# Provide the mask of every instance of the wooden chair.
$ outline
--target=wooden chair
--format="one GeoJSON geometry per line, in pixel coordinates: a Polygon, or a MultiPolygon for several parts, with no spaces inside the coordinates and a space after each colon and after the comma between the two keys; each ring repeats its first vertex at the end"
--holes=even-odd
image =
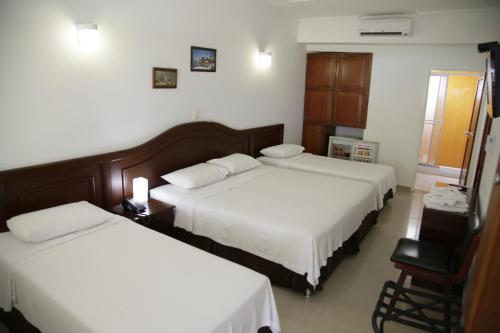
{"type": "Polygon", "coordinates": [[[473,258],[478,246],[480,238],[481,222],[478,214],[472,214],[467,222],[467,229],[461,244],[458,249],[454,249],[438,244],[431,242],[404,238],[399,240],[395,249],[391,257],[391,261],[395,263],[395,267],[401,271],[395,290],[391,298],[387,312],[389,316],[395,305],[399,295],[400,290],[403,286],[407,276],[411,276],[423,281],[427,281],[444,287],[445,293],[449,295],[453,293],[453,286],[462,284],[466,278],[473,258]]]}

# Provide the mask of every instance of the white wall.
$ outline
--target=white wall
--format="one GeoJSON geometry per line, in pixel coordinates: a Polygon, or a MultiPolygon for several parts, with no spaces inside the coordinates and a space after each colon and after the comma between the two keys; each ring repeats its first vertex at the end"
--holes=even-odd
{"type": "Polygon", "coordinates": [[[304,47],[296,44],[297,22],[251,0],[215,0],[208,3],[203,0],[146,0],[142,1],[102,0],[1,0],[0,9],[0,170],[128,148],[140,144],[177,124],[191,121],[193,111],[198,109],[202,120],[217,121],[238,129],[285,122],[285,141],[299,142],[301,137],[305,62],[304,47]],[[189,70],[190,45],[210,47],[218,49],[217,73],[196,73],[189,70]],[[96,52],[83,52],[76,47],[75,22],[93,21],[99,25],[100,47],[96,52]],[[151,90],[151,71],[154,66],[179,68],[178,90],[151,90]],[[268,70],[258,69],[253,62],[258,49],[273,52],[273,66],[268,70]]]}
{"type": "Polygon", "coordinates": [[[437,44],[441,45],[452,44],[475,44],[497,40],[500,28],[500,8],[489,8],[485,9],[463,10],[419,13],[399,16],[413,19],[413,32],[411,37],[383,37],[379,36],[373,37],[360,37],[358,30],[359,20],[357,16],[304,19],[300,20],[298,32],[298,41],[304,43],[335,43],[342,44],[346,43],[367,44],[437,44]]]}
{"type": "Polygon", "coordinates": [[[476,46],[468,46],[452,45],[448,46],[420,45],[308,45],[307,51],[358,52],[372,52],[373,56],[370,97],[369,98],[367,126],[363,137],[368,140],[381,142],[379,162],[395,166],[399,185],[414,187],[419,148],[423,125],[427,88],[430,71],[434,69],[449,70],[481,70],[484,66],[483,57],[477,53],[476,46]]]}

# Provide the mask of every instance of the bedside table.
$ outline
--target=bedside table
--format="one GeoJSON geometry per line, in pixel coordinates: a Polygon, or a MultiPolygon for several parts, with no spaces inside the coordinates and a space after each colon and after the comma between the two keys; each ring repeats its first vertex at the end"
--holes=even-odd
{"type": "Polygon", "coordinates": [[[146,202],[142,203],[146,208],[146,211],[139,213],[135,213],[124,210],[123,206],[119,204],[109,209],[112,213],[120,215],[130,219],[133,221],[151,229],[167,235],[172,235],[174,224],[174,212],[175,206],[154,199],[150,199],[146,202]]]}

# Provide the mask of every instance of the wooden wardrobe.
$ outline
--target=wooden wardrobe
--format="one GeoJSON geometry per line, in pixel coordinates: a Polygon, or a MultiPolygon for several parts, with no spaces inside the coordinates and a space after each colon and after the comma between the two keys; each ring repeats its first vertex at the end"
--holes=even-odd
{"type": "Polygon", "coordinates": [[[328,136],[335,134],[335,126],[343,126],[362,129],[366,127],[367,110],[370,86],[372,53],[309,53],[307,57],[306,87],[305,96],[303,134],[302,144],[309,153],[326,155],[328,136]]]}

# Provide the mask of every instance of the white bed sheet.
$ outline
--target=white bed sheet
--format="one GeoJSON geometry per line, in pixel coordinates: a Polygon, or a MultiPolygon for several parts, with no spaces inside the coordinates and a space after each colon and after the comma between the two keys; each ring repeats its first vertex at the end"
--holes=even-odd
{"type": "Polygon", "coordinates": [[[263,164],[290,169],[342,177],[367,182],[373,185],[377,195],[378,208],[382,210],[384,203],[384,196],[391,188],[395,195],[397,185],[395,172],[393,167],[380,164],[373,164],[354,161],[350,161],[306,153],[287,158],[277,158],[262,156],[258,158],[263,164]]]}
{"type": "Polygon", "coordinates": [[[3,299],[2,307],[9,311],[12,303],[26,318],[43,332],[59,333],[110,332],[130,333],[143,332],[212,332],[231,333],[256,332],[259,327],[268,326],[275,332],[280,332],[279,321],[270,283],[266,277],[243,267],[211,255],[117,216],[113,222],[88,231],[82,235],[50,244],[35,245],[19,243],[8,233],[0,234],[0,272],[2,296],[10,295],[10,300],[3,299]]]}
{"type": "Polygon", "coordinates": [[[166,185],[150,190],[150,197],[176,205],[175,225],[197,235],[206,236],[217,242],[227,246],[235,247],[280,264],[293,271],[302,275],[307,273],[307,279],[314,287],[319,283],[320,268],[326,264],[328,259],[357,229],[367,214],[377,209],[376,197],[371,185],[357,181],[267,166],[261,166],[199,189],[187,190],[171,185],[166,185]]]}

